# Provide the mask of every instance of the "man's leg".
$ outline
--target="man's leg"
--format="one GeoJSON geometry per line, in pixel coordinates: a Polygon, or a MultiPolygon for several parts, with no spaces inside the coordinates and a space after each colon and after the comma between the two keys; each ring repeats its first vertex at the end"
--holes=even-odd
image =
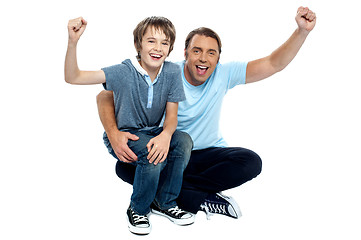
{"type": "MultiPolygon", "coordinates": [[[[117,176],[124,181],[132,185],[133,185],[136,166],[128,163],[123,162],[119,160],[118,160],[116,164],[115,169],[117,176]]],[[[117,158],[115,154],[112,156],[115,156],[117,158]]]]}
{"type": "Polygon", "coordinates": [[[208,195],[239,186],[255,177],[261,172],[262,164],[260,157],[257,154],[250,150],[242,148],[211,148],[207,149],[192,151],[191,158],[183,176],[183,184],[181,192],[177,201],[180,207],[195,214],[200,209],[200,205],[204,202],[208,195]]]}

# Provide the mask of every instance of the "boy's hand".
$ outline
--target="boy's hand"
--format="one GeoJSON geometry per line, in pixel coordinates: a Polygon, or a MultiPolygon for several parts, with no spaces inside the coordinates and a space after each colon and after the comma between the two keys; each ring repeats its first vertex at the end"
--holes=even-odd
{"type": "Polygon", "coordinates": [[[69,20],[68,24],[69,42],[74,43],[76,44],[85,30],[87,23],[87,21],[81,17],[75,19],[69,20]]]}
{"type": "Polygon", "coordinates": [[[299,7],[295,18],[298,25],[299,29],[304,30],[305,30],[308,32],[310,32],[315,27],[316,21],[316,14],[306,7],[299,7]]]}
{"type": "Polygon", "coordinates": [[[138,160],[137,156],[134,153],[129,147],[127,144],[129,139],[135,141],[139,139],[139,137],[135,135],[128,132],[115,131],[112,135],[108,135],[108,138],[115,153],[119,160],[124,161],[122,162],[130,163],[138,160]]]}
{"type": "Polygon", "coordinates": [[[163,132],[157,136],[153,138],[148,142],[147,147],[149,153],[147,157],[149,161],[149,163],[153,163],[155,165],[162,162],[166,159],[169,149],[171,139],[171,135],[167,134],[163,132]]]}

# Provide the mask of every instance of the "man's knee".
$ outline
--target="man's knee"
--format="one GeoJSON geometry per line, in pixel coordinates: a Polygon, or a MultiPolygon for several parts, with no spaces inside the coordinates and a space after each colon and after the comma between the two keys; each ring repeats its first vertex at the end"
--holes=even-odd
{"type": "Polygon", "coordinates": [[[246,157],[248,161],[247,160],[249,167],[249,172],[251,176],[249,177],[253,178],[257,176],[261,173],[262,169],[262,161],[259,155],[256,153],[250,150],[248,150],[248,153],[246,157]]]}
{"type": "Polygon", "coordinates": [[[262,170],[262,161],[259,155],[256,153],[248,149],[242,148],[230,148],[228,155],[229,160],[231,160],[231,167],[234,171],[235,172],[239,172],[243,173],[239,176],[242,181],[248,181],[254,178],[260,174],[262,170]]]}

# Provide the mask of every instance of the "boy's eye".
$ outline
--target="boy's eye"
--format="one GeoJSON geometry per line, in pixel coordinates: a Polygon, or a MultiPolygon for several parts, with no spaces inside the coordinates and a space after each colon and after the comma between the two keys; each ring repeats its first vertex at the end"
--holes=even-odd
{"type": "Polygon", "coordinates": [[[170,45],[169,44],[168,42],[163,42],[162,44],[166,46],[170,45]]]}

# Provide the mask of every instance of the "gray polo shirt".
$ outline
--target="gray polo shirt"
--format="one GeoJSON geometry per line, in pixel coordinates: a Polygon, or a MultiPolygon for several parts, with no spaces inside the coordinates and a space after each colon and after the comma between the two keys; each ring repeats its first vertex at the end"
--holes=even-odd
{"type": "Polygon", "coordinates": [[[119,130],[141,129],[159,126],[165,111],[166,102],[180,102],[186,99],[184,93],[180,66],[174,63],[165,61],[156,79],[152,83],[149,77],[136,60],[132,61],[128,59],[120,64],[108,67],[102,69],[106,77],[106,82],[104,86],[106,90],[113,91],[115,108],[115,113],[117,124],[119,130]]]}

